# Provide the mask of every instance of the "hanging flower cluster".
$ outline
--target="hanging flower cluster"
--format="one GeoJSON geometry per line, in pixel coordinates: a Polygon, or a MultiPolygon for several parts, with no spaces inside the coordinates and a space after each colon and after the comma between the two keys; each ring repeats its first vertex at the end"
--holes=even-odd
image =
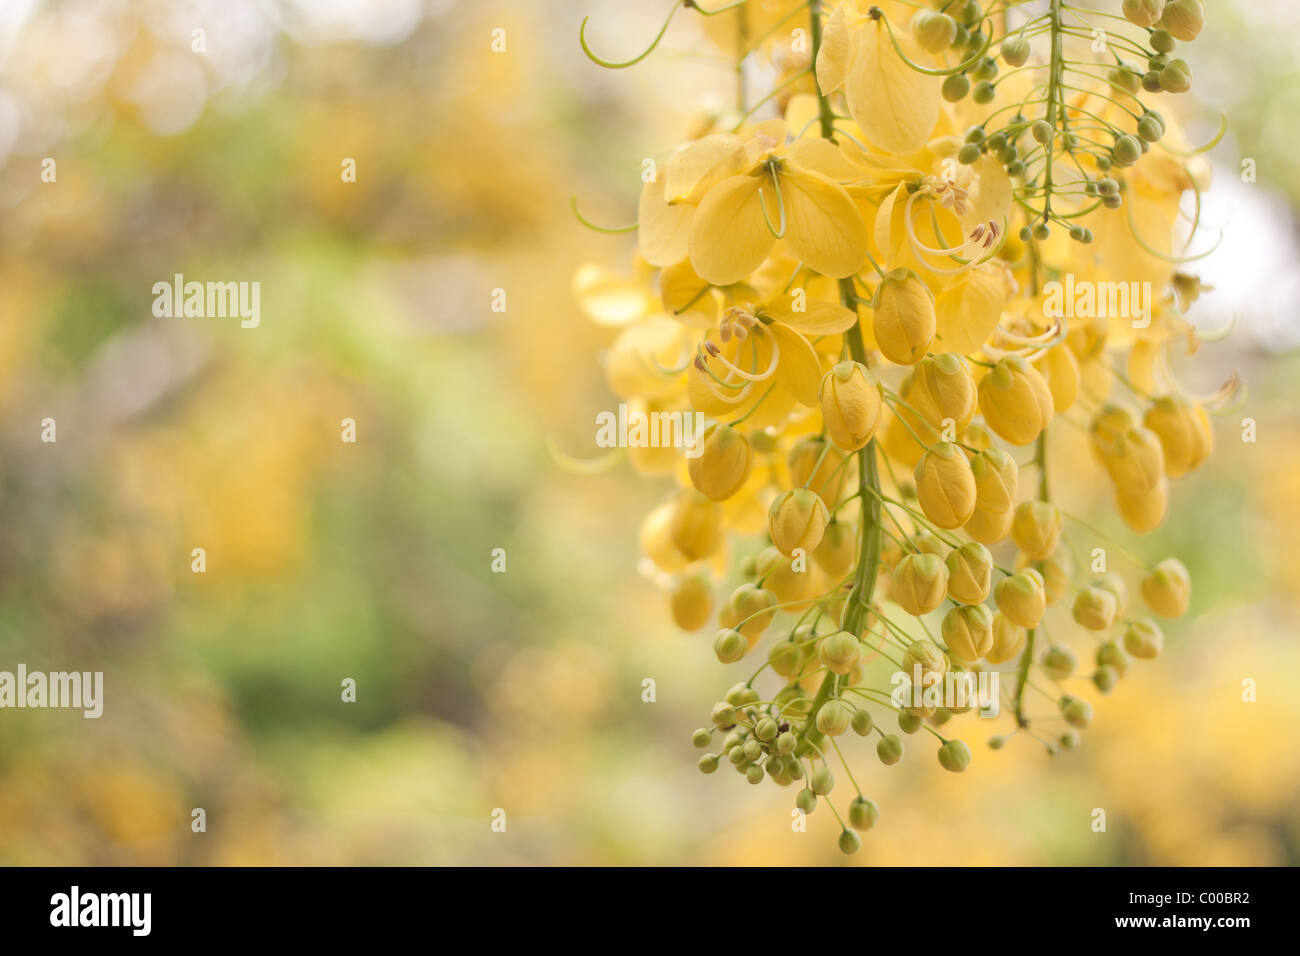
{"type": "MultiPolygon", "coordinates": [[[[883,765],[902,759],[905,735],[929,734],[944,769],[963,772],[972,756],[955,727],[974,733],[976,677],[1003,675],[994,704],[1010,712],[1015,729],[988,742],[995,750],[1017,735],[1056,750],[1074,748],[1093,711],[1068,680],[1108,693],[1135,659],[1156,658],[1164,640],[1157,619],[1183,616],[1191,599],[1188,572],[1175,557],[1141,568],[1130,578],[1072,558],[1070,525],[1090,526],[1051,496],[1052,438],[1060,422],[1086,432],[1097,470],[1113,487],[1117,513],[1133,532],[1149,532],[1165,519],[1172,481],[1202,466],[1214,447],[1208,412],[1232,398],[1235,381],[1210,397],[1190,394],[1173,378],[1167,355],[1199,341],[1183,314],[1201,288],[1187,272],[1185,199],[1208,187],[1208,164],[1185,142],[1172,110],[1192,75],[1178,48],[1203,28],[1202,0],[1125,0],[1118,11],[1094,12],[1049,2],[824,3],[747,0],[713,11],[684,0],[739,66],[736,114],[708,119],[647,178],[639,202],[634,276],[584,266],[574,288],[594,320],[621,328],[605,362],[613,390],[639,412],[698,413],[708,422],[695,448],[629,448],[639,471],[674,477],[676,490],[644,519],[640,543],[680,628],[692,632],[716,621],[712,650],[722,664],[748,668],[693,736],[706,774],[727,763],[751,782],[793,786],[805,814],[835,789],[841,735],[873,736],[883,765]],[[1044,615],[1057,604],[1071,620],[1049,637],[1044,615]],[[1095,646],[1081,674],[1075,645],[1087,634],[1095,646]],[[751,105],[748,86],[770,77],[771,92],[751,105]]],[[[879,813],[851,775],[839,846],[853,853],[879,813]]]]}

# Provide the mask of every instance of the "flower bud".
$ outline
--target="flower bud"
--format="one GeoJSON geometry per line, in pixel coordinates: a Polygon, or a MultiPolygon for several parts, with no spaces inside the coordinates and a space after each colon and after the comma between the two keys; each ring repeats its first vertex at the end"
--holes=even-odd
{"type": "Polygon", "coordinates": [[[690,560],[698,560],[706,557],[716,551],[723,541],[722,522],[722,512],[719,505],[695,491],[683,489],[674,501],[670,530],[672,544],[690,560]]]}
{"type": "Polygon", "coordinates": [[[760,741],[767,742],[774,740],[779,731],[777,722],[768,716],[759,720],[755,727],[755,735],[760,741]]]}
{"type": "Polygon", "coordinates": [[[957,432],[964,430],[971,422],[978,408],[977,386],[969,366],[962,356],[956,353],[947,352],[934,356],[927,356],[917,364],[905,382],[901,394],[905,401],[914,408],[935,428],[942,428],[945,419],[951,419],[957,432]]]}
{"type": "Polygon", "coordinates": [[[732,497],[741,489],[750,475],[752,460],[752,451],[749,443],[739,431],[724,423],[715,423],[706,429],[702,438],[699,456],[688,459],[688,473],[695,488],[714,501],[722,501],[732,497]]]}
{"type": "Polygon", "coordinates": [[[1123,578],[1111,571],[1102,575],[1094,582],[1094,586],[1110,592],[1116,598],[1116,616],[1122,615],[1127,607],[1128,590],[1123,578]]]}
{"type": "Polygon", "coordinates": [[[757,556],[756,569],[763,588],[773,594],[777,603],[794,605],[801,600],[812,597],[817,583],[805,557],[797,561],[784,556],[774,547],[767,547],[757,556]]]}
{"type": "Polygon", "coordinates": [[[1105,630],[1112,626],[1118,613],[1118,602],[1111,592],[1100,587],[1090,586],[1079,591],[1073,604],[1072,615],[1076,623],[1087,629],[1096,631],[1105,630]]]}
{"type": "Polygon", "coordinates": [[[866,446],[874,435],[879,423],[882,399],[879,383],[874,373],[858,362],[844,361],[835,365],[821,380],[820,405],[827,434],[838,447],[847,452],[856,451],[866,446]]]}
{"type": "Polygon", "coordinates": [[[974,510],[977,490],[969,459],[958,445],[948,442],[940,442],[930,448],[916,466],[914,474],[919,504],[927,517],[940,528],[953,529],[961,527],[969,518],[974,510]]]}
{"type": "Polygon", "coordinates": [[[993,562],[991,554],[985,546],[977,542],[967,542],[950,553],[944,562],[948,570],[947,594],[955,603],[972,605],[983,603],[989,594],[993,562]]]}
{"type": "Polygon", "coordinates": [[[1042,660],[1043,669],[1052,678],[1059,681],[1068,678],[1074,671],[1077,665],[1077,657],[1069,646],[1062,644],[1053,644],[1045,653],[1042,660]]]}
{"type": "Polygon", "coordinates": [[[1151,490],[1134,496],[1118,485],[1116,489],[1116,499],[1120,516],[1128,527],[1138,533],[1146,533],[1155,529],[1163,520],[1167,509],[1168,481],[1162,478],[1151,490]]]}
{"type": "Polygon", "coordinates": [[[1145,28],[1151,27],[1158,22],[1163,11],[1165,0],[1123,0],[1122,10],[1124,17],[1137,26],[1145,28]]]}
{"type": "Polygon", "coordinates": [[[849,672],[860,656],[861,647],[859,639],[850,632],[841,630],[822,639],[818,646],[819,661],[833,673],[843,675],[849,672]]]}
{"type": "Polygon", "coordinates": [[[677,576],[670,592],[670,608],[675,624],[684,631],[695,631],[706,624],[712,612],[713,600],[712,586],[708,574],[701,572],[677,576]]]}
{"type": "Polygon", "coordinates": [[[1178,559],[1170,557],[1159,562],[1142,580],[1140,588],[1144,601],[1156,614],[1167,619],[1177,619],[1187,612],[1190,600],[1190,577],[1186,568],[1178,559]]]}
{"type": "Polygon", "coordinates": [[[712,738],[712,731],[707,728],[698,728],[693,733],[692,738],[692,742],[695,747],[700,748],[708,746],[712,738]]]}
{"type": "Polygon", "coordinates": [[[1066,723],[1073,727],[1081,729],[1086,728],[1092,719],[1093,711],[1090,703],[1080,698],[1066,696],[1061,699],[1061,712],[1066,723]]]}
{"type": "Polygon", "coordinates": [[[1125,650],[1141,661],[1150,661],[1160,653],[1165,644],[1165,633],[1160,630],[1160,625],[1150,618],[1139,618],[1125,628],[1125,650]]]}
{"type": "Polygon", "coordinates": [[[862,796],[858,796],[850,803],[848,815],[850,825],[855,829],[861,831],[870,830],[879,817],[878,807],[870,800],[862,796]]]}
{"type": "Polygon", "coordinates": [[[854,712],[851,723],[852,729],[860,736],[866,736],[870,734],[873,728],[873,720],[869,711],[862,709],[854,712]]]}
{"type": "Polygon", "coordinates": [[[1116,641],[1109,641],[1099,647],[1095,659],[1098,667],[1111,667],[1120,678],[1126,673],[1128,664],[1128,657],[1116,641]]]}
{"type": "Polygon", "coordinates": [[[913,16],[909,24],[918,45],[929,53],[939,53],[951,45],[956,37],[956,23],[951,16],[937,11],[922,9],[913,16]]]}
{"type": "Polygon", "coordinates": [[[1088,431],[1094,456],[1098,463],[1106,465],[1121,437],[1137,424],[1131,412],[1123,407],[1107,402],[1096,412],[1089,424],[1088,431]]]}
{"type": "Polygon", "coordinates": [[[782,731],[777,737],[774,746],[776,753],[780,755],[787,756],[793,753],[797,743],[797,738],[794,733],[787,731],[782,731]]]}
{"type": "Polygon", "coordinates": [[[822,438],[811,435],[800,440],[790,449],[787,461],[790,472],[791,486],[796,487],[805,487],[817,494],[829,508],[838,503],[842,495],[845,482],[853,468],[852,464],[841,466],[847,454],[822,438]]]}
{"type": "Polygon", "coordinates": [[[955,606],[944,617],[941,627],[942,638],[952,654],[962,661],[971,662],[977,661],[991,650],[993,645],[993,614],[982,604],[955,606]]]}
{"type": "Polygon", "coordinates": [[[923,717],[919,714],[912,712],[923,708],[905,708],[905,711],[899,714],[897,719],[899,728],[903,733],[910,735],[914,734],[920,730],[923,725],[923,717]]]}
{"type": "Polygon", "coordinates": [[[1038,369],[1046,381],[1053,400],[1054,414],[1061,414],[1073,406],[1078,396],[1080,373],[1077,360],[1067,344],[1062,344],[1046,350],[1038,369]]]}
{"type": "Polygon", "coordinates": [[[849,728],[852,716],[849,707],[839,700],[832,699],[825,702],[819,710],[815,721],[817,729],[828,736],[837,736],[845,732],[849,728]]]}
{"type": "Polygon", "coordinates": [[[1017,657],[1021,652],[1025,644],[1027,635],[1025,629],[1007,619],[1001,611],[993,613],[992,632],[992,647],[983,655],[989,663],[998,664],[1007,662],[1017,657]]]}
{"type": "Polygon", "coordinates": [[[715,704],[711,712],[711,720],[716,726],[725,727],[729,727],[735,723],[736,711],[733,706],[721,700],[715,704]]]}
{"type": "Polygon", "coordinates": [[[826,505],[816,493],[802,487],[784,492],[774,500],[769,511],[769,527],[773,543],[784,556],[791,557],[796,548],[810,555],[820,542],[829,521],[829,512],[826,505]]]}
{"type": "Polygon", "coordinates": [[[1023,552],[1018,552],[1012,568],[1017,571],[1033,565],[1043,578],[1047,605],[1051,606],[1061,599],[1071,584],[1073,569],[1073,561],[1070,551],[1059,547],[1046,558],[1038,562],[1023,552]]]}
{"type": "Polygon", "coordinates": [[[1105,461],[1107,470],[1118,489],[1128,496],[1141,496],[1152,490],[1164,476],[1164,456],[1162,444],[1154,431],[1142,426],[1133,426],[1117,437],[1109,446],[1105,461]]]}
{"type": "Polygon", "coordinates": [[[1023,502],[1016,508],[1011,532],[1013,541],[1022,552],[1032,560],[1045,560],[1056,550],[1061,534],[1061,512],[1055,505],[1044,501],[1033,500],[1023,502]]]}
{"type": "Polygon", "coordinates": [[[1092,676],[1093,684],[1104,694],[1109,693],[1119,681],[1121,674],[1111,665],[1101,665],[1096,668],[1092,676]]]}
{"type": "Polygon", "coordinates": [[[720,662],[725,663],[732,663],[741,660],[749,650],[749,645],[744,635],[738,631],[730,628],[725,628],[718,631],[713,642],[714,652],[720,662]]]}
{"type": "Polygon", "coordinates": [[[833,581],[837,581],[845,577],[855,564],[857,556],[857,531],[855,527],[845,522],[833,520],[827,527],[820,543],[813,552],[813,561],[833,581]]]}
{"type": "Polygon", "coordinates": [[[902,558],[892,572],[890,595],[907,613],[918,617],[933,610],[942,603],[947,585],[947,568],[942,560],[931,554],[909,554],[902,558]]]}
{"type": "Polygon", "coordinates": [[[861,840],[853,830],[847,829],[843,829],[837,840],[837,845],[841,852],[847,855],[851,855],[857,852],[861,846],[861,840]]]}
{"type": "Polygon", "coordinates": [[[921,639],[912,643],[903,653],[901,663],[905,673],[910,679],[919,667],[922,679],[926,679],[932,674],[942,676],[948,670],[948,660],[940,649],[928,639],[921,639]]]}
{"type": "Polygon", "coordinates": [[[828,794],[833,790],[835,783],[834,775],[827,766],[821,766],[812,774],[811,781],[811,788],[816,795],[824,795],[828,794]]]}
{"type": "Polygon", "coordinates": [[[938,759],[943,768],[955,773],[964,772],[970,764],[972,757],[969,747],[961,740],[947,740],[938,751],[938,759]]]}
{"type": "Polygon", "coordinates": [[[1059,745],[1064,750],[1074,750],[1079,746],[1080,740],[1079,734],[1075,731],[1071,730],[1064,733],[1059,737],[1059,745]]]}
{"type": "Polygon", "coordinates": [[[903,756],[904,746],[901,738],[894,734],[883,735],[877,746],[877,754],[882,763],[886,765],[893,765],[899,762],[903,756]]]}
{"type": "Polygon", "coordinates": [[[914,364],[923,358],[934,340],[937,326],[933,295],[923,281],[911,270],[899,269],[889,273],[879,284],[873,307],[873,331],[878,346],[883,355],[892,362],[902,365],[914,364]]]}
{"type": "Polygon", "coordinates": [[[737,629],[744,635],[751,647],[757,642],[776,614],[773,608],[777,601],[774,594],[751,583],[745,583],[738,587],[719,611],[718,622],[725,629],[737,629]]]}
{"type": "Polygon", "coordinates": [[[793,641],[781,641],[776,643],[769,649],[768,660],[773,670],[779,675],[786,678],[791,678],[800,673],[807,658],[805,650],[793,641]]]}
{"type": "Polygon", "coordinates": [[[1013,623],[1025,628],[1035,628],[1043,615],[1046,604],[1044,580],[1035,568],[1024,568],[998,582],[995,588],[995,601],[999,610],[1013,623]]]}
{"type": "Polygon", "coordinates": [[[1026,445],[1034,441],[1052,419],[1054,405],[1050,389],[1040,373],[1020,356],[1012,355],[1000,359],[978,384],[979,406],[989,427],[999,436],[1014,445],[1026,445]]]}
{"type": "Polygon", "coordinates": [[[1021,36],[1009,36],[1003,40],[1000,50],[1002,58],[1007,65],[1014,68],[1022,66],[1027,61],[1031,51],[1029,41],[1021,36]]]}
{"type": "Polygon", "coordinates": [[[698,763],[698,767],[703,773],[708,774],[714,773],[718,769],[719,763],[719,759],[717,755],[709,753],[701,756],[698,763]]]}
{"type": "Polygon", "coordinates": [[[796,804],[799,809],[806,814],[810,814],[815,810],[817,803],[817,795],[810,789],[805,788],[798,793],[796,800],[796,804]]]}
{"type": "Polygon", "coordinates": [[[1158,24],[1178,40],[1187,42],[1196,39],[1204,25],[1204,7],[1203,0],[1167,0],[1158,24]]]}
{"type": "Polygon", "coordinates": [[[1201,405],[1178,397],[1166,396],[1156,400],[1143,419],[1145,426],[1157,435],[1163,451],[1165,473],[1172,478],[1180,477],[1199,467],[1211,454],[1214,444],[1214,436],[1208,416],[1201,405]]]}

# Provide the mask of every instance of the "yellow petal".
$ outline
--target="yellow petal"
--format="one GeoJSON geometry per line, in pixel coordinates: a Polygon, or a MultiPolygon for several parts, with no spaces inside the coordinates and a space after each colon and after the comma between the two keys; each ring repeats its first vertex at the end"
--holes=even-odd
{"type": "Polygon", "coordinates": [[[689,248],[691,263],[700,276],[715,285],[728,285],[746,277],[758,267],[771,249],[775,239],[765,222],[757,190],[769,179],[744,175],[728,178],[709,191],[697,209],[690,231],[689,248]]]}
{"type": "Polygon", "coordinates": [[[711,285],[697,275],[689,260],[685,260],[662,270],[659,280],[661,296],[665,310],[685,324],[700,328],[710,328],[718,322],[719,304],[711,290],[711,285]]]}
{"type": "Polygon", "coordinates": [[[763,310],[766,314],[798,331],[808,335],[817,336],[842,333],[852,327],[857,318],[853,311],[839,304],[787,293],[764,305],[763,310]]]}
{"type": "Polygon", "coordinates": [[[866,228],[854,202],[843,189],[821,174],[788,165],[781,174],[782,195],[787,215],[787,237],[794,252],[810,269],[832,278],[842,278],[857,272],[865,261],[867,245],[866,228]]]}
{"type": "Polygon", "coordinates": [[[780,349],[779,362],[776,375],[777,381],[792,394],[801,404],[811,407],[818,405],[822,370],[816,352],[803,336],[794,330],[780,323],[769,325],[767,330],[777,339],[780,349]]]}
{"type": "Polygon", "coordinates": [[[850,33],[847,18],[850,13],[851,3],[841,3],[824,23],[822,41],[815,66],[818,85],[823,95],[828,95],[841,87],[844,83],[850,48],[850,33]]]}
{"type": "Polygon", "coordinates": [[[663,184],[658,181],[650,181],[643,186],[638,208],[638,239],[641,252],[647,262],[658,267],[674,265],[687,257],[692,221],[697,207],[687,204],[670,205],[663,199],[663,184]]]}
{"type": "Polygon", "coordinates": [[[914,71],[899,57],[892,45],[883,20],[870,20],[859,27],[852,44],[851,61],[845,81],[849,112],[872,144],[890,153],[906,155],[921,149],[934,129],[940,113],[940,79],[914,71]]]}
{"type": "Polygon", "coordinates": [[[615,327],[625,325],[644,316],[647,310],[647,298],[643,287],[611,273],[602,266],[592,263],[582,265],[573,278],[573,292],[583,310],[596,324],[615,327]]]}
{"type": "Polygon", "coordinates": [[[697,203],[708,189],[722,180],[741,171],[746,151],[745,140],[730,134],[713,134],[688,143],[675,152],[666,165],[664,172],[664,199],[671,204],[689,200],[697,203]]]}
{"type": "Polygon", "coordinates": [[[936,298],[937,336],[945,351],[968,353],[978,350],[992,333],[1000,318],[1005,302],[1005,286],[1001,266],[986,264],[963,273],[936,298]]]}

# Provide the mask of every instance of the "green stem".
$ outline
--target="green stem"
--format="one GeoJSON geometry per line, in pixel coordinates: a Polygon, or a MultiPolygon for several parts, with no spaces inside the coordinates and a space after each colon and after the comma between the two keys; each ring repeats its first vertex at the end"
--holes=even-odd
{"type": "MultiPolygon", "coordinates": [[[[1014,714],[1018,727],[1028,727],[1028,722],[1023,713],[1023,697],[1034,655],[1036,629],[1030,628],[1027,634],[1026,644],[1019,667],[1014,703],[1014,714]]],[[[1037,437],[1035,462],[1038,467],[1038,499],[1045,501],[1049,499],[1049,489],[1046,452],[1046,428],[1037,437]]],[[[1035,566],[1042,572],[1042,562],[1037,562],[1035,566]]]]}

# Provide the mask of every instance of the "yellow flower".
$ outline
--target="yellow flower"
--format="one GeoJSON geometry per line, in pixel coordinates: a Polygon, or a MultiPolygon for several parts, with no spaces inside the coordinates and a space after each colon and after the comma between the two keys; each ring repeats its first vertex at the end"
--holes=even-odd
{"type": "Polygon", "coordinates": [[[1167,619],[1179,618],[1187,611],[1190,601],[1191,581],[1186,567],[1177,558],[1166,558],[1157,564],[1142,580],[1140,588],[1143,599],[1154,612],[1167,619]]]}
{"type": "Polygon", "coordinates": [[[978,604],[984,601],[989,594],[993,561],[989,550],[978,542],[967,542],[947,555],[945,562],[948,569],[947,595],[955,602],[962,604],[978,604]]]}
{"type": "Polygon", "coordinates": [[[933,294],[914,272],[907,270],[895,270],[881,280],[873,304],[873,331],[877,345],[884,356],[892,362],[902,365],[913,365],[923,359],[934,340],[937,329],[933,294]]]}
{"type": "Polygon", "coordinates": [[[715,501],[725,500],[735,495],[745,483],[751,472],[752,452],[749,442],[735,429],[725,424],[718,423],[710,426],[704,433],[699,456],[688,459],[688,472],[693,485],[706,496],[715,501]]]}
{"type": "Polygon", "coordinates": [[[1036,560],[1046,559],[1055,551],[1061,535],[1061,512],[1053,503],[1035,500],[1023,502],[1016,507],[1012,527],[1012,538],[1017,547],[1030,558],[1036,560]]]}
{"type": "Polygon", "coordinates": [[[947,569],[943,561],[936,555],[924,553],[904,555],[892,572],[890,594],[894,601],[908,613],[914,616],[921,616],[938,607],[943,601],[947,585],[947,569]]]}
{"type": "Polygon", "coordinates": [[[918,500],[927,518],[940,528],[953,529],[960,527],[969,519],[975,508],[977,489],[970,462],[965,453],[957,444],[941,441],[929,449],[916,467],[914,475],[918,500]]]}
{"type": "Polygon", "coordinates": [[[995,588],[995,599],[998,608],[1009,621],[1025,628],[1034,628],[1042,618],[1045,608],[1046,598],[1043,578],[1035,568],[1024,568],[1000,581],[995,588]]]}
{"type": "Polygon", "coordinates": [[[783,555],[791,557],[796,549],[802,549],[806,555],[810,555],[821,541],[829,519],[829,511],[819,496],[808,489],[801,488],[786,491],[773,501],[769,514],[770,533],[774,544],[783,555]]]}
{"type": "Polygon", "coordinates": [[[980,408],[989,427],[998,435],[1014,445],[1025,445],[1034,441],[1051,420],[1053,413],[1053,399],[1047,384],[1035,368],[1018,355],[1003,357],[981,380],[978,387],[980,408]]]}
{"type": "Polygon", "coordinates": [[[993,649],[993,616],[983,604],[954,606],[944,617],[941,628],[944,641],[954,656],[963,661],[974,662],[993,649]]]}

